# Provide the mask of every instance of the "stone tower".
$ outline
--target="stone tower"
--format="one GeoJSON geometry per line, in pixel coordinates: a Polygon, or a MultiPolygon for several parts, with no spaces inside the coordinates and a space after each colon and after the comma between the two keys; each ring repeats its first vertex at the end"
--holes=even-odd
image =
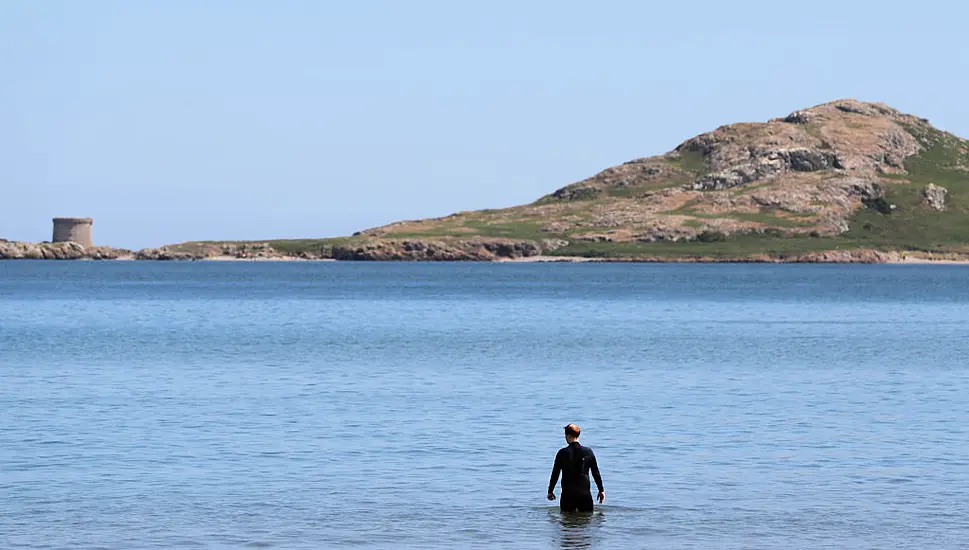
{"type": "Polygon", "coordinates": [[[85,248],[93,247],[92,230],[93,220],[90,218],[53,218],[53,235],[52,242],[75,242],[85,248]]]}

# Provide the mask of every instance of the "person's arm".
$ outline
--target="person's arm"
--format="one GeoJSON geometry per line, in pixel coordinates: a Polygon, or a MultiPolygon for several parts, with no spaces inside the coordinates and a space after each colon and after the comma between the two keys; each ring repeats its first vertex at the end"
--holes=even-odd
{"type": "Polygon", "coordinates": [[[598,489],[598,499],[599,503],[603,502],[605,498],[605,494],[603,484],[599,470],[597,465],[597,461],[595,456],[592,452],[590,468],[593,477],[598,489]]]}
{"type": "Polygon", "coordinates": [[[555,500],[554,489],[556,484],[557,484],[561,469],[559,454],[557,454],[554,461],[553,468],[548,488],[547,496],[548,500],[555,500]]]}

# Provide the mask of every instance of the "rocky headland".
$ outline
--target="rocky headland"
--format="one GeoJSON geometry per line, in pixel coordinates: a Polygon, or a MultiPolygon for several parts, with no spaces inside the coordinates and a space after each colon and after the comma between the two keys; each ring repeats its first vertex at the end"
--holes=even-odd
{"type": "Polygon", "coordinates": [[[0,258],[125,258],[151,260],[272,259],[402,261],[478,261],[581,258],[599,260],[648,261],[887,262],[915,259],[956,261],[969,258],[969,141],[935,128],[926,119],[903,113],[884,104],[845,99],[803,109],[763,122],[731,124],[687,140],[665,154],[631,160],[560,188],[530,204],[509,208],[462,212],[439,218],[403,221],[361,231],[349,237],[248,242],[193,242],[131,252],[111,249],[78,250],[74,247],[0,242],[0,258]]]}

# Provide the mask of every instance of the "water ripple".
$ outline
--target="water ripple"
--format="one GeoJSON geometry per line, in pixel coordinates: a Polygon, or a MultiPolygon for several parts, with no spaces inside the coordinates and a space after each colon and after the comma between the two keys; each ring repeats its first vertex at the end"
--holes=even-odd
{"type": "Polygon", "coordinates": [[[969,545],[969,514],[961,511],[969,493],[964,412],[969,409],[969,288],[963,267],[794,266],[477,265],[0,263],[0,511],[0,547],[7,548],[619,548],[963,548],[969,545]],[[590,517],[564,517],[543,496],[564,423],[579,422],[602,467],[609,500],[590,517]]]}

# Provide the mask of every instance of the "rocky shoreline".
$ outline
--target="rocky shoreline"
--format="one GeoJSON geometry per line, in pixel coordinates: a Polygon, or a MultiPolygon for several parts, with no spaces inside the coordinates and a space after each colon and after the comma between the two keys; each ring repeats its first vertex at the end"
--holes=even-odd
{"type": "Polygon", "coordinates": [[[294,253],[278,250],[268,243],[189,243],[135,251],[108,247],[85,248],[76,243],[28,243],[0,240],[0,260],[102,260],[169,261],[384,261],[505,262],[597,262],[696,263],[854,263],[877,264],[904,263],[969,263],[969,255],[953,254],[936,255],[924,253],[888,252],[869,249],[833,250],[803,253],[779,254],[760,253],[742,256],[682,256],[590,257],[554,255],[554,245],[529,241],[473,239],[462,241],[389,240],[343,245],[325,245],[313,250],[304,250],[294,253]]]}
{"type": "Polygon", "coordinates": [[[30,243],[11,241],[0,239],[0,260],[87,260],[116,260],[131,256],[132,252],[128,250],[100,246],[86,248],[77,243],[71,242],[47,243],[30,243]]]}

